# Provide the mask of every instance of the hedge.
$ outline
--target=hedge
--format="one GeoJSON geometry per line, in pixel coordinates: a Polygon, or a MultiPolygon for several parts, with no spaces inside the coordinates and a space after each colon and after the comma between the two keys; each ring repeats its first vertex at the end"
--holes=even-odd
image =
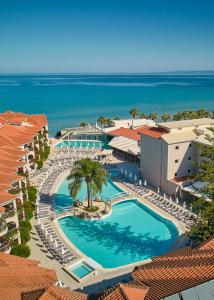
{"type": "Polygon", "coordinates": [[[21,244],[17,245],[13,247],[12,248],[10,254],[18,256],[27,258],[28,257],[30,256],[30,249],[28,245],[24,244],[21,244]]]}

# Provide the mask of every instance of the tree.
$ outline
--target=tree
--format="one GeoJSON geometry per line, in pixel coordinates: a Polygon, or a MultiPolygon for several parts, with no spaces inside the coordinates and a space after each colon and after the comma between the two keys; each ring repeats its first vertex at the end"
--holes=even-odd
{"type": "Polygon", "coordinates": [[[119,116],[115,116],[114,119],[115,120],[120,120],[120,117],[119,116]]]}
{"type": "Polygon", "coordinates": [[[154,112],[155,113],[150,113],[149,116],[150,119],[155,120],[157,119],[158,115],[158,114],[154,112]]]}
{"type": "Polygon", "coordinates": [[[97,121],[100,125],[102,129],[106,123],[106,118],[102,116],[100,116],[97,120],[97,121]]]}
{"type": "Polygon", "coordinates": [[[136,108],[132,108],[129,112],[132,117],[132,129],[134,125],[134,120],[139,114],[139,110],[136,108]]]}
{"type": "Polygon", "coordinates": [[[171,117],[170,114],[166,113],[163,113],[161,116],[161,118],[163,122],[168,122],[166,121],[170,120],[171,117]]]}
{"type": "Polygon", "coordinates": [[[193,205],[194,211],[199,213],[199,217],[196,223],[191,227],[190,232],[190,237],[195,244],[199,243],[214,235],[214,139],[213,135],[214,133],[214,129],[210,128],[211,133],[207,138],[211,145],[206,145],[200,146],[200,150],[202,154],[202,157],[205,157],[205,160],[203,160],[198,164],[198,168],[199,172],[196,176],[196,179],[206,183],[204,187],[200,190],[204,197],[204,198],[208,198],[212,201],[208,201],[205,199],[201,198],[194,202],[193,201],[193,205]]]}
{"type": "Polygon", "coordinates": [[[83,128],[87,127],[88,124],[85,122],[81,122],[80,125],[80,127],[84,127],[83,128]]]}
{"type": "Polygon", "coordinates": [[[140,113],[140,118],[143,119],[148,119],[148,115],[144,113],[140,113]]]}
{"type": "Polygon", "coordinates": [[[100,163],[89,158],[85,158],[87,159],[82,159],[75,162],[75,165],[73,169],[67,179],[70,181],[69,187],[71,196],[72,198],[76,199],[78,193],[81,189],[83,182],[85,182],[87,187],[87,194],[88,208],[91,208],[93,203],[92,204],[92,199],[97,193],[101,193],[103,185],[108,183],[107,182],[107,174],[105,170],[100,163]]]}

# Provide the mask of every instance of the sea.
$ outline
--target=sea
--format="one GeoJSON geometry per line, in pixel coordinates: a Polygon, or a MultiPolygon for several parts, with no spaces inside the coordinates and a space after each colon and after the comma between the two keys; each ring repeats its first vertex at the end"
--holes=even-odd
{"type": "Polygon", "coordinates": [[[48,119],[50,135],[54,136],[57,131],[67,127],[78,126],[82,121],[95,123],[97,118],[101,116],[112,118],[117,116],[123,118],[130,118],[129,111],[132,107],[137,107],[141,112],[146,113],[157,112],[159,115],[165,112],[172,114],[179,111],[188,110],[196,110],[200,108],[204,108],[208,110],[214,110],[214,72],[202,73],[175,73],[135,74],[6,74],[0,74],[0,111],[10,110],[28,113],[45,113],[48,119]]]}

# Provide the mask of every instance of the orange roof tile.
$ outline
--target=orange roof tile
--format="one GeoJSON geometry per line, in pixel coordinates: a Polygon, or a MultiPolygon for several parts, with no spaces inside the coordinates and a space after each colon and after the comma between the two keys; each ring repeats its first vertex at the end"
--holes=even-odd
{"type": "Polygon", "coordinates": [[[120,129],[116,129],[108,132],[108,134],[115,136],[121,136],[134,140],[138,141],[139,139],[140,141],[140,135],[139,135],[137,130],[125,128],[118,128],[120,129]]]}
{"type": "Polygon", "coordinates": [[[145,126],[141,127],[137,129],[138,133],[142,134],[143,135],[147,135],[152,137],[158,139],[165,133],[166,133],[166,130],[165,129],[151,126],[145,126]]]}
{"type": "Polygon", "coordinates": [[[17,161],[5,159],[1,159],[0,157],[0,164],[5,166],[8,167],[20,167],[24,165],[26,163],[23,161],[17,161]]]}
{"type": "Polygon", "coordinates": [[[13,187],[9,184],[1,184],[0,182],[0,192],[5,192],[11,189],[13,187]]]}
{"type": "Polygon", "coordinates": [[[2,183],[6,183],[6,184],[14,182],[21,180],[25,179],[24,178],[23,176],[20,176],[16,174],[10,174],[2,173],[1,171],[0,176],[0,182],[2,183]]]}
{"type": "Polygon", "coordinates": [[[87,300],[87,295],[81,292],[75,291],[69,290],[71,289],[62,288],[54,286],[50,286],[46,291],[40,298],[40,300],[78,300],[87,300]]]}
{"type": "Polygon", "coordinates": [[[4,213],[5,212],[5,208],[1,206],[0,207],[0,214],[4,213]]]}
{"type": "Polygon", "coordinates": [[[195,286],[210,280],[214,279],[214,238],[193,249],[190,247],[183,248],[169,253],[165,255],[153,258],[153,262],[135,268],[132,274],[133,282],[129,283],[127,288],[121,290],[121,287],[116,286],[112,289],[104,291],[97,299],[114,300],[134,300],[138,299],[145,300],[155,300],[164,298],[195,286]],[[131,290],[129,284],[131,285],[135,284],[136,286],[131,290]],[[136,289],[139,290],[139,298],[136,298],[137,294],[136,289]]]}
{"type": "Polygon", "coordinates": [[[11,200],[13,200],[17,198],[17,195],[15,195],[5,192],[0,192],[0,204],[2,204],[11,200]]]}

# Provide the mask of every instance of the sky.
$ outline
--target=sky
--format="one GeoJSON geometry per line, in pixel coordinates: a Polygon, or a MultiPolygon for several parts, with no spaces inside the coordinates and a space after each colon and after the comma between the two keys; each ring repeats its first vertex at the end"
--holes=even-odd
{"type": "Polygon", "coordinates": [[[192,70],[214,70],[214,0],[0,0],[0,73],[68,73],[127,73],[162,72],[192,70]]]}

